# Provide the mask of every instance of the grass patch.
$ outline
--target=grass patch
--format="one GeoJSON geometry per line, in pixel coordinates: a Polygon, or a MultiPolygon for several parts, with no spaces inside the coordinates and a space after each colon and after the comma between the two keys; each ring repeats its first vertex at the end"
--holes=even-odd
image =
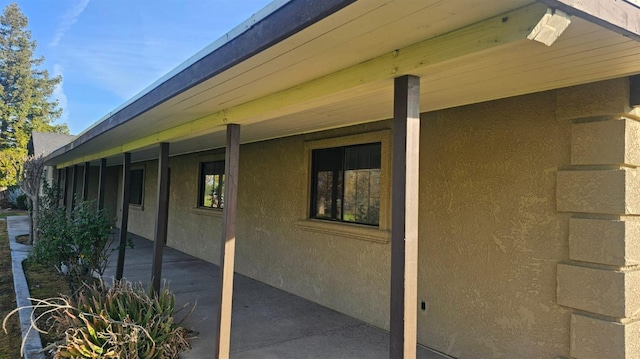
{"type": "MultiPolygon", "coordinates": [[[[63,276],[56,272],[55,269],[33,262],[27,259],[23,262],[23,266],[28,284],[31,298],[44,299],[55,297],[59,297],[62,295],[70,296],[70,290],[66,281],[63,276]]],[[[47,322],[51,316],[43,317],[37,324],[40,329],[48,330],[48,333],[42,333],[40,334],[43,347],[59,339],[54,334],[49,328],[52,324],[47,322]]],[[[42,313],[44,309],[40,310],[36,310],[36,317],[42,313]]]]}
{"type": "MultiPolygon", "coordinates": [[[[23,266],[28,284],[31,297],[43,299],[70,294],[69,288],[64,278],[53,269],[25,260],[23,266]]],[[[16,308],[15,291],[13,285],[13,277],[11,265],[11,256],[6,225],[6,221],[0,221],[0,323],[10,311],[16,308]]],[[[21,334],[18,315],[14,314],[10,319],[7,326],[10,333],[6,334],[0,329],[0,359],[13,359],[20,358],[21,334]]],[[[41,334],[43,346],[58,339],[51,334],[41,334]]],[[[49,329],[44,317],[38,324],[40,328],[49,329]]],[[[12,212],[8,215],[21,215],[25,213],[12,212]]],[[[3,210],[0,215],[7,215],[3,210]]]]}
{"type": "Polygon", "coordinates": [[[26,234],[28,235],[20,235],[16,236],[15,241],[18,243],[22,244],[29,245],[30,235],[26,234]]]}
{"type": "Polygon", "coordinates": [[[27,215],[27,212],[19,210],[15,210],[8,209],[4,210],[0,210],[0,219],[3,219],[10,216],[18,216],[27,215]]]}
{"type": "MultiPolygon", "coordinates": [[[[11,311],[16,308],[15,291],[13,285],[13,279],[11,263],[11,256],[7,231],[5,221],[0,221],[0,321],[11,311]]],[[[0,359],[13,359],[20,358],[21,332],[19,325],[18,317],[14,315],[9,319],[7,327],[10,333],[6,334],[0,329],[0,359]]]]}

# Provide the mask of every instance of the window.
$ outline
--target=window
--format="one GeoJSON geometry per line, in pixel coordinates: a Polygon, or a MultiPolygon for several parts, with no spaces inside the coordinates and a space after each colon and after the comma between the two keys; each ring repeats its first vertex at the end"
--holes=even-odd
{"type": "Polygon", "coordinates": [[[318,219],[372,225],[378,226],[380,219],[380,187],[381,165],[381,142],[361,145],[320,149],[312,150],[312,173],[311,210],[310,217],[318,219]]]}
{"type": "Polygon", "coordinates": [[[223,193],[224,195],[225,166],[224,161],[214,161],[212,162],[205,162],[200,164],[200,179],[198,201],[198,206],[201,207],[222,209],[224,204],[223,193]]]}
{"type": "Polygon", "coordinates": [[[130,171],[130,196],[129,203],[135,205],[142,205],[143,203],[144,176],[144,169],[134,169],[130,171]]]}

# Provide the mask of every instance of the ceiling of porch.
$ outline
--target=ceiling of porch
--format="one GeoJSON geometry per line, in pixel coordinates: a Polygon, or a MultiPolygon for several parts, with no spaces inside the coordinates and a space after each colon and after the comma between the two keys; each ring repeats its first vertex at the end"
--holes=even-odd
{"type": "Polygon", "coordinates": [[[388,118],[392,116],[393,78],[399,74],[408,73],[421,77],[421,111],[430,111],[640,73],[640,45],[635,41],[575,17],[566,32],[550,47],[534,41],[507,36],[490,21],[481,21],[498,15],[502,21],[523,22],[512,26],[525,26],[545,10],[541,4],[528,7],[526,11],[514,10],[528,4],[529,0],[498,0],[489,2],[482,0],[369,0],[357,2],[189,90],[55,158],[52,163],[66,165],[112,156],[109,163],[119,163],[119,153],[131,151],[135,162],[156,157],[153,143],[171,142],[171,155],[224,147],[224,123],[231,122],[242,124],[242,143],[251,142],[388,118]],[[421,61],[408,67],[385,67],[388,56],[400,56],[407,53],[421,61]],[[479,46],[474,40],[476,35],[485,41],[496,38],[496,44],[479,46]],[[381,75],[367,73],[369,68],[383,70],[381,75]],[[464,28],[470,25],[474,31],[465,32],[464,28]]]}

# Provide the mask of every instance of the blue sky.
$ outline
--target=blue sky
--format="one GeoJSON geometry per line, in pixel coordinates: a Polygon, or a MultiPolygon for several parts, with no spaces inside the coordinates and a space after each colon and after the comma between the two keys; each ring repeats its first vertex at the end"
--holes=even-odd
{"type": "MultiPolygon", "coordinates": [[[[17,0],[19,6],[28,19],[32,37],[38,44],[36,53],[46,57],[43,67],[49,70],[50,74],[62,75],[63,82],[55,94],[64,110],[62,118],[57,122],[67,122],[72,134],[79,133],[206,46],[235,27],[268,4],[271,0],[17,0]]],[[[12,1],[0,0],[2,9],[12,1]]]]}

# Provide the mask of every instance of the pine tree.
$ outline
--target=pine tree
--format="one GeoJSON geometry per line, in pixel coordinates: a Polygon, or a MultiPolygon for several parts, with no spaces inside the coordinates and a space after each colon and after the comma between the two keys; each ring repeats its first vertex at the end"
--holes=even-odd
{"type": "Polygon", "coordinates": [[[58,101],[51,98],[56,86],[62,81],[60,77],[50,77],[48,71],[40,68],[44,61],[44,57],[34,58],[34,52],[37,46],[36,41],[31,40],[31,33],[28,29],[28,19],[21,11],[17,4],[13,3],[7,6],[0,18],[0,186],[15,185],[17,178],[16,174],[22,166],[27,154],[27,145],[32,131],[69,133],[66,124],[56,125],[52,123],[60,117],[62,111],[58,106],[58,101]]]}

